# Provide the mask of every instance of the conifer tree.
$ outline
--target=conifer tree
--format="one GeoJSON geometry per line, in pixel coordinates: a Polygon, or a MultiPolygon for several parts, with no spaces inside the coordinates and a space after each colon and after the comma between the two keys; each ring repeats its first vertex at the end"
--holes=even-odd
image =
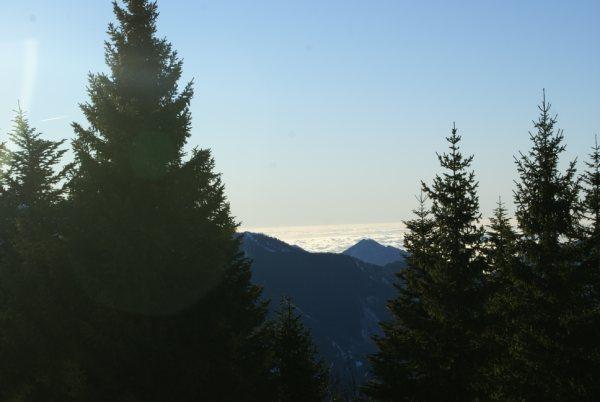
{"type": "Polygon", "coordinates": [[[582,180],[584,185],[583,190],[584,195],[582,212],[585,219],[582,240],[582,246],[584,253],[582,257],[585,265],[595,286],[597,293],[596,297],[600,298],[600,146],[596,137],[595,144],[589,157],[590,160],[586,162],[586,170],[583,175],[582,180]]]}
{"type": "Polygon", "coordinates": [[[449,143],[449,153],[438,156],[441,167],[446,170],[443,175],[436,176],[431,187],[424,185],[423,189],[432,202],[432,214],[434,221],[434,232],[433,243],[436,257],[428,271],[433,279],[433,286],[426,295],[422,295],[423,302],[440,327],[441,336],[435,342],[436,357],[434,361],[438,378],[440,396],[452,394],[452,398],[463,400],[476,398],[480,392],[478,383],[474,380],[478,372],[482,357],[481,335],[483,328],[483,305],[485,298],[484,264],[480,254],[483,235],[483,229],[479,224],[480,217],[475,174],[470,169],[474,156],[463,157],[459,146],[461,139],[454,125],[450,136],[446,139],[449,143]]]}
{"type": "Polygon", "coordinates": [[[464,157],[460,151],[459,143],[461,139],[454,126],[448,139],[450,152],[437,156],[445,172],[435,177],[431,187],[423,183],[423,192],[431,201],[431,224],[427,219],[422,207],[417,214],[417,220],[409,223],[407,250],[412,254],[406,274],[401,274],[406,290],[400,289],[400,296],[389,305],[397,321],[383,326],[385,336],[377,341],[381,351],[373,359],[376,380],[365,389],[369,395],[384,400],[468,400],[476,398],[479,392],[477,383],[473,381],[480,363],[481,335],[483,327],[483,265],[480,253],[483,231],[479,224],[477,185],[473,172],[469,171],[473,157],[464,157]]]}
{"type": "MultiPolygon", "coordinates": [[[[10,226],[10,219],[8,218],[9,212],[6,208],[8,207],[7,198],[7,182],[6,178],[8,167],[9,169],[10,153],[5,142],[1,142],[0,145],[0,261],[1,263],[4,253],[2,243],[7,236],[8,228],[10,226]]],[[[2,296],[0,293],[0,302],[2,296]]]]}
{"type": "Polygon", "coordinates": [[[66,140],[56,141],[44,140],[41,136],[29,123],[23,111],[19,107],[14,120],[14,128],[10,135],[10,139],[17,149],[9,154],[10,167],[5,178],[7,189],[7,195],[20,210],[27,211],[35,211],[60,204],[64,199],[64,182],[67,177],[67,173],[72,166],[68,164],[57,171],[57,167],[63,158],[66,149],[61,149],[66,140]]]}
{"type": "Polygon", "coordinates": [[[257,302],[261,291],[250,283],[249,263],[238,252],[239,242],[235,237],[236,224],[230,213],[220,176],[214,172],[214,162],[208,150],[194,149],[187,158],[183,148],[190,135],[191,119],[189,107],[193,93],[191,82],[179,89],[182,63],[170,43],[156,36],[157,3],[147,0],[124,0],[124,5],[113,3],[117,23],[109,25],[105,49],[109,74],[90,74],[88,91],[90,100],[81,107],[90,127],[74,124],[76,138],[73,143],[77,165],[76,173],[70,185],[73,215],[68,236],[79,281],[95,312],[85,326],[87,368],[98,400],[240,400],[261,399],[256,390],[261,383],[266,365],[259,352],[265,349],[257,344],[257,328],[264,321],[265,305],[257,302]]]}
{"type": "Polygon", "coordinates": [[[487,280],[486,327],[484,333],[485,361],[480,374],[479,379],[484,395],[493,400],[500,399],[515,382],[513,368],[509,350],[515,346],[512,342],[514,335],[513,319],[524,312],[518,309],[519,303],[514,302],[522,299],[520,292],[524,290],[529,278],[524,277],[525,272],[522,268],[518,252],[518,235],[512,226],[505,207],[500,198],[491,218],[483,251],[486,261],[487,280]]]}
{"type": "Polygon", "coordinates": [[[3,257],[0,263],[0,282],[5,298],[0,315],[0,359],[2,363],[0,371],[0,400],[56,401],[82,398],[85,392],[83,375],[75,358],[72,313],[76,308],[74,304],[74,287],[69,275],[64,243],[61,236],[63,225],[64,185],[70,165],[58,168],[66,151],[62,146],[65,141],[52,141],[43,139],[30,125],[20,108],[16,116],[10,138],[14,146],[5,180],[6,186],[2,199],[4,231],[2,242],[3,257]]]}
{"type": "Polygon", "coordinates": [[[505,273],[505,267],[510,266],[515,258],[518,236],[511,224],[504,204],[500,198],[490,220],[489,230],[487,231],[487,235],[485,247],[485,252],[487,260],[486,268],[494,277],[498,277],[505,273]]]}
{"type": "Polygon", "coordinates": [[[426,268],[431,264],[433,255],[432,240],[434,223],[426,206],[426,198],[422,192],[418,199],[419,207],[413,211],[415,218],[405,222],[407,232],[404,238],[404,246],[408,253],[407,266],[397,274],[399,282],[395,286],[400,295],[387,304],[393,316],[393,321],[381,323],[383,336],[374,338],[380,352],[370,358],[375,379],[364,387],[364,391],[370,396],[378,400],[389,400],[402,399],[409,400],[417,395],[426,395],[426,382],[429,378],[423,359],[427,340],[424,331],[430,320],[420,301],[420,295],[424,292],[424,288],[432,284],[426,268]]]}
{"type": "MultiPolygon", "coordinates": [[[[581,268],[584,281],[583,287],[586,298],[585,308],[580,311],[582,324],[580,328],[580,338],[586,353],[588,366],[584,367],[592,378],[598,378],[600,374],[600,331],[600,147],[597,137],[586,165],[586,169],[582,176],[583,187],[582,214],[581,232],[579,242],[581,268]]],[[[599,395],[600,387],[596,381],[594,389],[588,390],[588,395],[599,395]]]]}
{"type": "Polygon", "coordinates": [[[511,330],[514,335],[508,352],[512,365],[513,381],[510,389],[503,395],[504,399],[580,400],[590,398],[588,392],[594,382],[593,374],[583,369],[588,366],[588,358],[581,342],[580,331],[587,326],[581,312],[586,310],[583,287],[584,279],[576,254],[575,242],[577,225],[579,184],[576,175],[575,161],[570,162],[563,173],[559,167],[560,156],[565,150],[563,131],[556,128],[557,119],[550,114],[550,105],[543,95],[539,119],[534,122],[535,131],[529,135],[533,144],[531,150],[516,160],[519,176],[515,193],[516,215],[521,236],[519,247],[527,280],[519,298],[512,301],[522,313],[514,316],[511,330]]]}
{"type": "Polygon", "coordinates": [[[324,400],[328,385],[328,374],[322,362],[319,358],[309,330],[303,326],[301,315],[295,312],[295,307],[289,297],[282,297],[281,302],[271,329],[274,382],[276,390],[276,395],[274,400],[290,402],[315,401],[324,400]]]}

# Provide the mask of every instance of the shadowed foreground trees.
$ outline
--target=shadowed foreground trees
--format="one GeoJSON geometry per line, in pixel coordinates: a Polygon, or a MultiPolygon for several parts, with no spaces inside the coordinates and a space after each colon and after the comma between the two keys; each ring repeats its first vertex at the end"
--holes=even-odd
{"type": "MultiPolygon", "coordinates": [[[[150,0],[127,0],[113,5],[117,23],[109,26],[105,51],[109,73],[89,75],[89,101],[81,106],[88,125],[74,124],[74,164],[64,164],[63,142],[42,139],[19,109],[10,138],[12,153],[1,144],[0,217],[0,401],[316,401],[327,397],[327,372],[290,301],[284,301],[274,322],[265,322],[267,303],[260,301],[261,291],[251,283],[250,262],[241,255],[234,221],[209,149],[184,150],[191,128],[190,104],[193,94],[191,83],[179,88],[183,64],[167,40],[156,37],[157,5],[150,0]]],[[[364,389],[375,400],[594,400],[600,392],[600,149],[596,143],[582,176],[578,178],[574,162],[561,169],[564,138],[544,98],[531,138],[532,149],[517,159],[518,180],[515,193],[516,228],[500,202],[486,234],[480,224],[479,203],[471,157],[462,156],[456,127],[448,138],[450,152],[438,156],[443,171],[430,186],[425,184],[414,219],[407,222],[408,267],[399,274],[398,297],[389,302],[393,320],[382,324],[383,334],[375,339],[380,351],[372,359],[374,378],[364,389]]]]}
{"type": "Polygon", "coordinates": [[[437,156],[444,173],[435,177],[432,186],[423,185],[423,192],[432,201],[431,214],[427,211],[422,197],[415,219],[406,223],[408,230],[405,246],[410,255],[407,268],[400,273],[399,297],[391,301],[389,305],[394,317],[394,322],[383,324],[384,336],[376,339],[381,352],[371,358],[376,379],[366,386],[365,391],[375,399],[392,400],[473,400],[479,392],[474,381],[482,355],[479,335],[482,329],[483,289],[483,264],[479,254],[483,232],[478,223],[480,217],[476,192],[477,184],[470,168],[472,157],[463,157],[459,147],[461,138],[454,127],[448,139],[450,152],[437,156]]]}
{"type": "Polygon", "coordinates": [[[596,136],[594,145],[588,161],[586,161],[586,169],[582,177],[583,187],[583,195],[582,212],[584,223],[581,227],[580,231],[582,258],[583,263],[589,273],[591,281],[593,285],[593,297],[597,313],[600,314],[600,147],[596,136]]]}
{"type": "Polygon", "coordinates": [[[11,153],[2,145],[0,159],[7,164],[0,201],[0,400],[53,401],[209,401],[319,400],[326,390],[326,371],[316,359],[310,335],[289,308],[273,325],[265,325],[267,303],[260,300],[261,290],[251,283],[250,262],[239,252],[239,239],[220,176],[215,172],[210,150],[193,149],[188,157],[183,150],[190,133],[191,119],[189,108],[193,93],[191,82],[178,89],[183,64],[167,41],[156,37],[157,3],[146,0],[129,0],[113,4],[117,22],[109,25],[105,54],[110,73],[89,75],[88,102],[80,105],[89,125],[73,124],[76,136],[72,144],[76,162],[58,168],[65,151],[61,142],[42,140],[19,110],[11,138],[17,150],[11,153]]]}
{"type": "Polygon", "coordinates": [[[238,254],[239,244],[234,235],[236,227],[224,195],[224,188],[209,151],[196,149],[186,158],[183,148],[190,134],[191,121],[189,106],[193,93],[191,82],[178,90],[183,64],[167,41],[156,37],[157,5],[147,0],[127,0],[124,7],[114,4],[117,25],[109,25],[106,58],[110,74],[90,74],[88,91],[90,100],[81,106],[90,128],[74,124],[76,138],[73,143],[77,165],[70,187],[71,219],[67,232],[73,267],[80,285],[95,308],[87,323],[86,351],[89,355],[89,382],[99,400],[242,400],[259,399],[267,365],[257,330],[264,320],[266,306],[258,302],[260,291],[250,283],[249,263],[238,254]]]}
{"type": "Polygon", "coordinates": [[[65,213],[64,186],[70,165],[57,170],[65,151],[61,148],[63,141],[58,142],[45,140],[29,124],[23,112],[18,110],[10,137],[15,151],[9,153],[9,164],[0,201],[2,220],[0,275],[0,290],[2,297],[0,316],[0,382],[0,400],[53,401],[85,399],[85,379],[81,371],[76,345],[75,317],[80,313],[76,288],[69,274],[66,246],[59,229],[64,226],[65,213]]]}
{"type": "Polygon", "coordinates": [[[521,154],[516,162],[519,176],[515,192],[516,218],[519,231],[519,254],[527,280],[523,282],[516,278],[507,289],[520,289],[518,296],[509,298],[510,305],[515,306],[521,313],[514,314],[508,328],[514,338],[505,350],[510,360],[510,370],[503,371],[510,374],[510,381],[504,380],[498,390],[500,397],[511,399],[515,398],[555,400],[586,399],[590,394],[594,373],[581,371],[588,363],[579,336],[585,326],[581,312],[587,308],[584,293],[584,273],[577,258],[575,242],[579,204],[579,187],[574,162],[570,162],[563,173],[559,167],[560,157],[565,150],[563,131],[556,128],[556,118],[551,115],[550,105],[544,98],[539,108],[540,115],[534,126],[534,132],[530,134],[532,149],[526,154],[521,154]]]}
{"type": "Polygon", "coordinates": [[[518,236],[510,221],[507,211],[500,199],[490,221],[484,247],[484,253],[486,260],[488,299],[485,308],[483,342],[486,346],[487,359],[481,370],[481,380],[485,385],[485,393],[492,399],[499,399],[498,388],[509,387],[516,383],[512,376],[516,375],[512,366],[514,360],[508,356],[506,351],[518,344],[516,340],[517,335],[511,323],[521,315],[528,313],[518,304],[513,302],[524,297],[525,285],[531,278],[526,276],[527,272],[518,256],[518,236]],[[493,384],[493,389],[488,385],[493,384]]]}
{"type": "Polygon", "coordinates": [[[388,302],[394,321],[381,323],[384,336],[375,338],[379,351],[377,355],[370,357],[376,380],[366,385],[365,392],[376,399],[389,400],[407,395],[423,394],[427,391],[424,384],[426,380],[427,368],[422,362],[428,355],[425,344],[428,333],[427,327],[430,321],[425,310],[420,302],[419,296],[432,280],[426,269],[431,262],[432,255],[431,251],[434,223],[426,206],[426,197],[421,193],[418,209],[414,211],[415,219],[405,222],[408,231],[404,239],[404,247],[409,253],[407,260],[407,267],[398,274],[399,284],[395,285],[399,293],[397,298],[388,302]]]}
{"type": "Polygon", "coordinates": [[[328,386],[328,372],[325,368],[323,362],[319,360],[316,348],[313,343],[310,333],[303,325],[300,314],[296,313],[295,308],[290,298],[282,298],[279,309],[269,331],[269,336],[272,344],[273,358],[273,379],[276,391],[275,400],[292,402],[313,401],[319,401],[324,399],[328,386]]]}
{"type": "Polygon", "coordinates": [[[399,297],[389,302],[394,321],[381,324],[385,336],[376,339],[380,352],[372,357],[374,378],[364,390],[377,400],[593,400],[599,393],[600,357],[598,343],[600,327],[598,236],[599,160],[598,146],[594,147],[583,177],[583,195],[573,161],[562,172],[559,163],[565,149],[563,133],[555,127],[556,122],[544,97],[534,132],[530,134],[532,149],[516,160],[519,179],[516,184],[515,197],[517,228],[513,228],[502,203],[495,211],[488,233],[484,236],[476,222],[478,218],[476,188],[472,176],[464,171],[471,159],[462,159],[457,151],[458,138],[455,133],[450,137],[451,153],[440,157],[441,165],[450,171],[435,178],[433,187],[422,186],[431,200],[431,207],[427,209],[422,198],[414,220],[407,222],[406,248],[411,253],[407,268],[399,274],[399,297]]]}

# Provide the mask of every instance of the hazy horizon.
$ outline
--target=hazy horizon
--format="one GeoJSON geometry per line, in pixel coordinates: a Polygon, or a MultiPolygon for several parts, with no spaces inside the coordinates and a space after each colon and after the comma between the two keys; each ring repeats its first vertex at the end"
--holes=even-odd
{"type": "Polygon", "coordinates": [[[289,244],[298,246],[310,252],[327,252],[340,253],[363,239],[372,239],[384,245],[402,248],[405,225],[401,222],[393,223],[354,224],[326,225],[291,226],[271,227],[240,227],[241,233],[246,231],[265,234],[283,241],[289,244]]]}
{"type": "MultiPolygon", "coordinates": [[[[446,150],[445,138],[455,120],[463,139],[463,152],[474,155],[482,213],[488,217],[499,195],[510,204],[516,171],[512,156],[529,148],[528,132],[544,87],[565,132],[567,148],[563,162],[578,156],[581,167],[600,125],[600,55],[598,49],[600,3],[596,1],[462,2],[331,1],[281,2],[190,2],[183,0],[159,1],[159,33],[171,41],[184,61],[184,81],[195,78],[195,96],[192,103],[193,128],[188,147],[212,148],[217,171],[221,171],[234,216],[246,227],[272,227],[352,224],[356,222],[398,222],[410,218],[421,179],[429,181],[439,169],[435,153],[446,150]]],[[[102,47],[108,22],[113,20],[110,0],[89,2],[26,0],[3,5],[4,23],[0,25],[0,52],[4,55],[0,71],[0,85],[4,90],[0,105],[0,140],[5,140],[19,99],[34,125],[51,139],[73,137],[71,121],[85,123],[77,104],[86,100],[87,73],[106,71],[102,47]]]]}

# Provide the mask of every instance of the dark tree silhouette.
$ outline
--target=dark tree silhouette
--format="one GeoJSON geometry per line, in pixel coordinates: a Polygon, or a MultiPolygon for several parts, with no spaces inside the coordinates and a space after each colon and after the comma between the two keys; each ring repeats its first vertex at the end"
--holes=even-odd
{"type": "Polygon", "coordinates": [[[328,385],[328,373],[322,362],[318,357],[316,348],[313,343],[311,334],[303,325],[301,315],[297,314],[290,298],[284,297],[281,302],[271,329],[271,334],[273,357],[273,373],[276,392],[275,400],[290,402],[315,401],[323,400],[326,394],[328,385]]]}
{"type": "Polygon", "coordinates": [[[564,173],[559,170],[560,155],[565,151],[563,131],[555,128],[557,120],[550,113],[550,106],[544,95],[538,120],[534,123],[535,131],[530,134],[532,148],[516,160],[519,176],[515,193],[516,215],[521,236],[519,250],[527,279],[522,285],[517,297],[511,297],[511,303],[519,313],[512,317],[510,332],[514,335],[506,351],[510,363],[511,381],[506,388],[497,390],[500,399],[586,400],[595,381],[593,373],[582,369],[588,366],[587,352],[581,346],[580,331],[587,326],[581,312],[587,309],[583,290],[584,280],[576,254],[575,240],[577,233],[578,201],[579,188],[574,161],[569,164],[564,173]]]}
{"type": "Polygon", "coordinates": [[[582,177],[584,194],[582,210],[584,219],[583,226],[582,247],[584,252],[582,258],[594,284],[597,292],[600,292],[600,148],[597,137],[595,143],[586,165],[587,168],[582,177]]]}
{"type": "Polygon", "coordinates": [[[485,394],[490,399],[502,399],[502,389],[509,389],[515,383],[512,361],[508,356],[508,350],[514,346],[515,336],[513,325],[515,317],[532,311],[525,312],[517,301],[523,298],[522,292],[526,287],[527,282],[532,277],[526,277],[518,251],[519,236],[511,224],[504,204],[499,200],[490,222],[484,247],[484,255],[486,259],[487,281],[487,293],[489,297],[486,304],[486,328],[484,332],[485,357],[486,361],[482,368],[479,379],[485,394]]]}
{"type": "Polygon", "coordinates": [[[78,305],[74,305],[75,286],[70,279],[65,246],[60,231],[64,224],[64,185],[70,165],[64,165],[62,169],[57,170],[65,152],[61,147],[64,141],[51,141],[43,139],[28,122],[23,112],[19,108],[10,137],[15,149],[10,155],[4,190],[1,198],[2,220],[2,260],[0,264],[0,284],[3,297],[0,314],[0,384],[0,400],[57,401],[84,398],[85,382],[76,358],[75,337],[73,318],[78,305]]]}
{"type": "Polygon", "coordinates": [[[406,268],[398,273],[399,283],[395,285],[399,293],[399,297],[389,302],[389,308],[393,315],[394,321],[381,323],[384,336],[375,338],[380,353],[370,357],[376,380],[366,384],[365,392],[374,398],[384,400],[404,399],[408,400],[416,395],[425,393],[424,386],[427,368],[422,363],[427,334],[423,332],[429,324],[429,319],[420,301],[420,296],[432,282],[426,268],[431,264],[433,255],[432,242],[434,223],[426,206],[426,197],[421,193],[418,209],[414,210],[415,218],[405,222],[407,230],[404,240],[404,247],[409,252],[406,268]],[[419,373],[416,377],[413,373],[419,373]]]}
{"type": "Polygon", "coordinates": [[[208,150],[193,149],[187,158],[183,148],[190,134],[191,120],[189,108],[193,93],[191,82],[178,89],[183,64],[169,42],[156,36],[157,4],[147,0],[125,0],[123,6],[113,3],[117,23],[109,25],[105,51],[109,74],[90,74],[88,91],[90,100],[80,106],[89,124],[88,129],[74,123],[76,138],[73,143],[77,165],[76,173],[70,185],[73,215],[68,236],[75,270],[82,288],[95,309],[85,327],[87,369],[96,400],[241,400],[260,399],[259,389],[268,366],[260,354],[265,349],[256,335],[265,315],[265,305],[257,302],[261,291],[250,283],[249,263],[238,254],[239,243],[235,236],[236,224],[230,213],[220,176],[214,172],[214,162],[208,150]]]}
{"type": "MultiPolygon", "coordinates": [[[[586,165],[586,169],[582,175],[583,189],[583,198],[581,207],[582,221],[580,226],[579,255],[584,282],[583,287],[586,298],[585,308],[580,311],[581,320],[582,324],[579,329],[581,345],[587,357],[588,365],[582,368],[589,373],[588,378],[598,378],[600,374],[600,318],[600,147],[597,137],[586,165]]],[[[586,395],[600,395],[600,387],[597,383],[591,382],[595,386],[586,391],[586,395]]]]}
{"type": "Polygon", "coordinates": [[[460,151],[459,143],[461,139],[454,126],[448,139],[450,151],[437,157],[445,170],[444,174],[436,176],[431,187],[423,184],[423,192],[431,201],[431,221],[422,201],[415,220],[407,222],[409,230],[405,247],[411,255],[408,260],[408,268],[400,274],[399,297],[389,304],[395,320],[383,325],[384,337],[376,339],[381,351],[372,358],[376,379],[366,387],[366,392],[377,399],[386,400],[468,400],[477,397],[479,391],[475,378],[482,358],[481,347],[482,317],[484,297],[483,262],[480,253],[483,230],[478,224],[480,217],[478,210],[477,184],[473,172],[469,171],[473,157],[464,157],[460,151]]]}

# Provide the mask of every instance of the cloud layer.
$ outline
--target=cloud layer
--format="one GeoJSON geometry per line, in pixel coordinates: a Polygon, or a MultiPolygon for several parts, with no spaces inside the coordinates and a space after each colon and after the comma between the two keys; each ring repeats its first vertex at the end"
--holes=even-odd
{"type": "Polygon", "coordinates": [[[406,230],[402,223],[389,223],[385,224],[356,224],[309,226],[281,227],[255,228],[244,228],[241,230],[262,233],[277,238],[288,243],[297,245],[308,251],[315,252],[341,252],[353,245],[360,240],[366,238],[372,239],[382,244],[398,247],[402,246],[403,235],[406,230]]]}

